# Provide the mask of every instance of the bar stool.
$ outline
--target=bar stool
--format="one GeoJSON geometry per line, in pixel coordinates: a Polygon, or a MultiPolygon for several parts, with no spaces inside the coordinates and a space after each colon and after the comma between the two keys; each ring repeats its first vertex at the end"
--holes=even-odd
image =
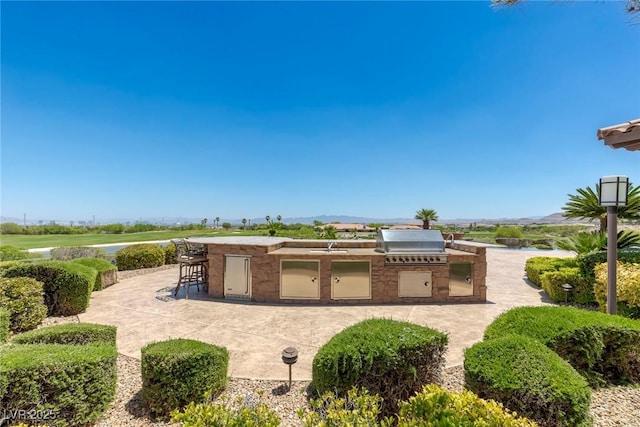
{"type": "Polygon", "coordinates": [[[186,299],[189,299],[189,287],[195,284],[199,292],[201,284],[205,290],[208,288],[208,260],[206,256],[206,248],[202,245],[193,244],[185,239],[174,239],[170,241],[176,246],[176,258],[179,264],[180,270],[178,283],[173,296],[177,296],[180,287],[184,286],[186,290],[186,299]]]}

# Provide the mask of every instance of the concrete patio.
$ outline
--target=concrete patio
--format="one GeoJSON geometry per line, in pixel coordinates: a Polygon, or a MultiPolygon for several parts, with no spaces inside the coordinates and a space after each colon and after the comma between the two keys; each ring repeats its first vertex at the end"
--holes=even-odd
{"type": "Polygon", "coordinates": [[[463,363],[463,349],[482,339],[484,328],[500,313],[515,306],[547,304],[551,303],[540,290],[529,285],[524,278],[524,265],[527,258],[534,256],[548,256],[567,257],[573,254],[563,251],[536,251],[491,249],[487,250],[487,303],[474,304],[420,305],[362,305],[356,306],[272,305],[214,300],[192,287],[189,300],[185,299],[183,288],[176,299],[171,295],[178,278],[178,267],[125,279],[102,291],[94,292],[88,310],[79,316],[80,321],[118,326],[117,346],[120,353],[139,359],[141,348],[148,343],[173,338],[190,338],[226,347],[230,353],[229,373],[231,377],[284,380],[288,378],[288,369],[281,361],[281,351],[291,345],[299,350],[299,359],[293,370],[293,380],[310,380],[313,357],[318,349],[334,335],[346,327],[369,317],[383,317],[412,322],[440,330],[449,334],[449,344],[446,359],[447,367],[463,363]]]}

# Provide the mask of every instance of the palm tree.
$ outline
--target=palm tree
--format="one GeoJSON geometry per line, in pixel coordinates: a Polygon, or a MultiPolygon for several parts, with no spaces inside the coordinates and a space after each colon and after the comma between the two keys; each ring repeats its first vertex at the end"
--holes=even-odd
{"type": "Polygon", "coordinates": [[[415,218],[423,221],[422,229],[430,229],[430,221],[438,221],[438,216],[436,211],[432,209],[421,209],[416,212],[415,218]]]}
{"type": "Polygon", "coordinates": [[[270,224],[270,221],[271,219],[269,215],[268,215],[265,217],[267,224],[270,224]]]}
{"type": "Polygon", "coordinates": [[[220,217],[216,216],[218,217],[215,217],[216,228],[217,228],[220,220],[220,217]]]}
{"type": "Polygon", "coordinates": [[[243,228],[246,228],[247,219],[245,218],[242,219],[243,228]]]}
{"type": "Polygon", "coordinates": [[[203,218],[201,221],[201,224],[203,228],[206,228],[206,225],[208,220],[207,218],[203,218]]]}
{"type": "Polygon", "coordinates": [[[277,215],[277,217],[276,217],[278,222],[281,222],[282,217],[281,215],[277,215]]]}
{"type": "MultiPolygon", "coordinates": [[[[595,184],[595,191],[590,187],[576,189],[578,195],[569,194],[569,200],[562,209],[564,210],[564,217],[569,218],[595,220],[599,220],[599,231],[602,232],[606,231],[607,225],[607,207],[599,206],[599,184],[595,184]]],[[[629,219],[636,220],[640,219],[640,187],[634,187],[630,182],[626,206],[622,207],[618,207],[618,217],[624,219],[629,219]]]]}

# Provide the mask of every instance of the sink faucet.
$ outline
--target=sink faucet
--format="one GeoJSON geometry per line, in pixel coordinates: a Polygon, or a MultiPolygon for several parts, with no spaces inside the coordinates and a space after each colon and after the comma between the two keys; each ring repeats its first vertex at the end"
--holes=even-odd
{"type": "Polygon", "coordinates": [[[446,242],[446,240],[450,240],[450,248],[453,248],[454,243],[454,235],[455,234],[451,233],[447,236],[447,239],[445,239],[445,244],[446,242]]]}
{"type": "Polygon", "coordinates": [[[329,241],[328,243],[327,252],[331,252],[331,250],[334,246],[338,246],[338,243],[335,241],[329,241]]]}

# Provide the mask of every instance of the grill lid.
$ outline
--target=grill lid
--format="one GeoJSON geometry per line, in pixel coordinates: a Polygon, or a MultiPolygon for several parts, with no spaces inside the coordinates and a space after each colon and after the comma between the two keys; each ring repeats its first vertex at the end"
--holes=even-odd
{"type": "Polygon", "coordinates": [[[445,249],[443,236],[439,230],[378,230],[376,242],[376,251],[388,254],[400,254],[404,253],[419,254],[445,254],[445,249]]]}

